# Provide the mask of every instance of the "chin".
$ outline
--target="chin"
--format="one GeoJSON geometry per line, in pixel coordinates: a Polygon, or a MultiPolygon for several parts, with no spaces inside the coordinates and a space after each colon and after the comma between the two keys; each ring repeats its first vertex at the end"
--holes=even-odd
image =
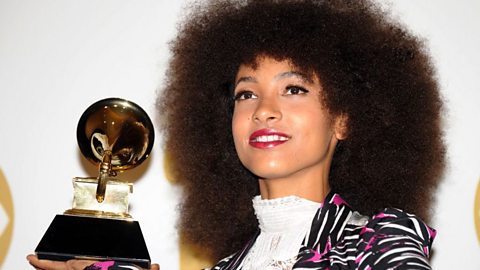
{"type": "Polygon", "coordinates": [[[281,160],[274,158],[256,158],[254,159],[250,159],[247,161],[242,162],[246,168],[260,179],[271,179],[288,177],[290,175],[297,169],[293,165],[290,160],[281,160]]]}
{"type": "Polygon", "coordinates": [[[274,167],[276,168],[262,169],[255,169],[250,171],[255,174],[259,179],[273,179],[284,178],[288,176],[290,174],[286,173],[288,172],[280,171],[278,167],[274,167]]]}

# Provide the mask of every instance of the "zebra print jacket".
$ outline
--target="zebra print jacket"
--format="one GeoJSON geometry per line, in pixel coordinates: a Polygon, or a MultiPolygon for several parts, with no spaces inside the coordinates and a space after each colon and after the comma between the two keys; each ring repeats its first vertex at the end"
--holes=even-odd
{"type": "MultiPolygon", "coordinates": [[[[309,231],[304,239],[292,269],[298,270],[303,269],[327,269],[331,270],[338,269],[360,269],[364,270],[377,269],[431,269],[428,261],[432,242],[435,236],[436,232],[415,216],[394,208],[387,208],[372,217],[364,216],[353,210],[338,194],[330,193],[315,215],[309,231]]],[[[238,252],[218,262],[211,270],[226,270],[241,269],[243,260],[254,243],[258,233],[238,252]]]]}

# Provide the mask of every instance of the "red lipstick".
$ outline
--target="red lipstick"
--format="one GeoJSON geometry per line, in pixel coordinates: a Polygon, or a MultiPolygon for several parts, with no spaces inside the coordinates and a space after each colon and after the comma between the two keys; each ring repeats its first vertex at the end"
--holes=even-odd
{"type": "Polygon", "coordinates": [[[284,133],[278,132],[272,129],[261,129],[252,133],[249,138],[249,144],[254,147],[256,148],[265,149],[272,148],[278,145],[282,144],[286,142],[290,139],[290,136],[284,133]]]}

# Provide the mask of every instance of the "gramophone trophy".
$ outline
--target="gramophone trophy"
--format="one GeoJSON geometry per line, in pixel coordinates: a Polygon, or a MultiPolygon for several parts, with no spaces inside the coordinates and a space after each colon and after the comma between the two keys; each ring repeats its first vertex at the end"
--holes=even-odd
{"type": "Polygon", "coordinates": [[[72,209],[65,211],[63,215],[56,215],[50,226],[38,245],[35,252],[40,259],[47,259],[61,261],[72,259],[112,260],[131,263],[144,268],[150,268],[150,257],[138,222],[133,220],[128,211],[128,197],[133,187],[131,183],[113,178],[120,172],[134,168],[141,163],[148,157],[153,145],[154,137],[154,132],[152,123],[145,111],[136,104],[126,100],[115,98],[110,98],[96,102],[87,109],[80,118],[77,128],[77,138],[80,150],[87,159],[98,166],[98,177],[73,178],[74,194],[72,209]]]}

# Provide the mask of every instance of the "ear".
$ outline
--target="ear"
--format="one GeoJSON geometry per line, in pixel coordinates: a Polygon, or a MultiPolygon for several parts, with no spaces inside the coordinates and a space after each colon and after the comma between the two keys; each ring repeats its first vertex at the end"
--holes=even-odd
{"type": "Polygon", "coordinates": [[[348,132],[348,115],[344,113],[342,113],[335,118],[334,123],[334,129],[335,137],[339,140],[343,140],[347,138],[348,132]]]}

